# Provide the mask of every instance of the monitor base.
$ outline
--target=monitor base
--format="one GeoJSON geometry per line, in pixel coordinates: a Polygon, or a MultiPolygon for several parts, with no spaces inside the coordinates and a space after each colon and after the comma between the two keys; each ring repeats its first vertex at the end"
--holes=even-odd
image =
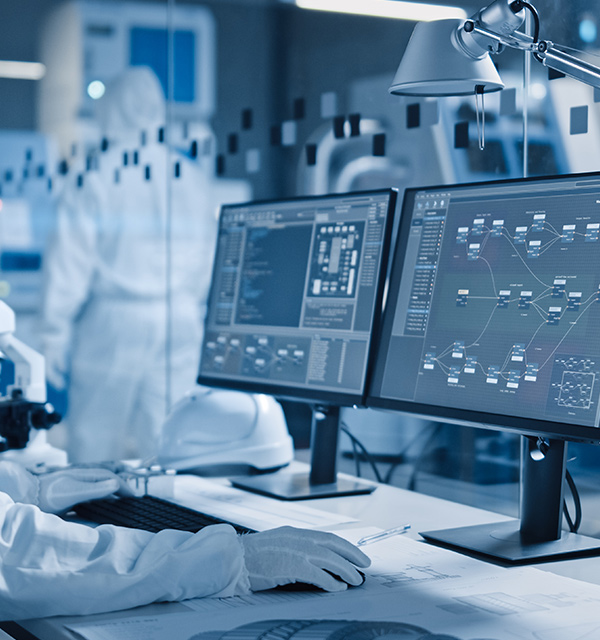
{"type": "Polygon", "coordinates": [[[301,500],[334,497],[368,494],[375,490],[376,486],[342,478],[337,478],[336,482],[323,484],[310,484],[308,473],[293,473],[283,471],[273,474],[248,477],[235,477],[230,479],[233,486],[266,496],[284,500],[301,500]]]}
{"type": "Polygon", "coordinates": [[[483,556],[487,559],[516,565],[570,559],[600,554],[600,539],[564,532],[560,539],[547,542],[523,542],[520,532],[520,520],[511,520],[503,522],[434,531],[420,532],[421,536],[429,542],[471,555],[483,556]]]}

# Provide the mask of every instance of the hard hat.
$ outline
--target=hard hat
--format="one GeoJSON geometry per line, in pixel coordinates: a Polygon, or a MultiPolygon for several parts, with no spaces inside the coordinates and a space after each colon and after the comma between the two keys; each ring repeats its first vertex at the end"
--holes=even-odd
{"type": "Polygon", "coordinates": [[[157,461],[162,467],[204,475],[264,472],[277,470],[293,460],[293,441],[289,434],[282,408],[274,398],[266,395],[198,387],[187,393],[173,408],[167,417],[162,430],[157,461]]]}

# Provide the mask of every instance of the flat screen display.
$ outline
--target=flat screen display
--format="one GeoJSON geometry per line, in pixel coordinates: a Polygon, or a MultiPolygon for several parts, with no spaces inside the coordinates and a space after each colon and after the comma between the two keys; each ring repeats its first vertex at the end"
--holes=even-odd
{"type": "Polygon", "coordinates": [[[592,442],[600,438],[600,174],[588,174],[409,189],[405,193],[384,321],[368,402],[372,406],[412,412],[460,422],[592,442]]]}
{"type": "Polygon", "coordinates": [[[343,403],[363,402],[373,333],[380,318],[383,288],[396,195],[392,189],[224,206],[221,210],[216,255],[206,320],[199,378],[201,384],[269,393],[280,397],[303,398],[343,403]]]}

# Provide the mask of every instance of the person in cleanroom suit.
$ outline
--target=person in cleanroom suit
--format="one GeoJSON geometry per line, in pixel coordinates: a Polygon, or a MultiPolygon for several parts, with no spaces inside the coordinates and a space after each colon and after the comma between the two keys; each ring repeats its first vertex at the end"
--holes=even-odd
{"type": "Polygon", "coordinates": [[[132,67],[110,84],[98,104],[97,115],[103,138],[100,148],[86,159],[86,166],[71,168],[58,205],[56,231],[44,263],[45,280],[41,335],[49,383],[60,390],[68,384],[67,449],[71,462],[87,462],[135,457],[142,458],[154,455],[160,427],[171,405],[196,383],[204,307],[209,285],[216,232],[216,214],[211,198],[211,180],[198,165],[166,145],[165,102],[162,89],[154,73],[146,67],[132,67]]]}
{"type": "Polygon", "coordinates": [[[155,602],[182,600],[195,597],[240,595],[294,582],[312,584],[329,591],[340,591],[363,582],[363,577],[356,567],[366,567],[371,562],[359,549],[333,534],[289,527],[239,536],[230,525],[212,525],[196,533],[166,530],[156,534],[109,525],[93,527],[63,520],[51,512],[60,513],[79,501],[102,497],[125,489],[119,477],[107,469],[81,468],[66,469],[42,475],[33,475],[18,463],[0,460],[0,620],[17,620],[58,615],[90,614],[125,609],[155,602]]]}

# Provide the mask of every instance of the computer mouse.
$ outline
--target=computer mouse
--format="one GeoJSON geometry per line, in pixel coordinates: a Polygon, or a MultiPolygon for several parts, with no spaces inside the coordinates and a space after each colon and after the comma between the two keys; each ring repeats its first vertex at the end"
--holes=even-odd
{"type": "MultiPolygon", "coordinates": [[[[327,591],[313,584],[300,582],[295,582],[276,587],[276,590],[281,591],[290,591],[294,592],[301,591],[318,591],[325,592],[327,591]]],[[[366,581],[366,575],[362,571],[358,570],[358,571],[362,578],[362,581],[360,585],[354,585],[346,583],[349,588],[360,586],[366,581]]],[[[343,579],[331,572],[327,572],[340,582],[345,582],[343,579]]]]}

